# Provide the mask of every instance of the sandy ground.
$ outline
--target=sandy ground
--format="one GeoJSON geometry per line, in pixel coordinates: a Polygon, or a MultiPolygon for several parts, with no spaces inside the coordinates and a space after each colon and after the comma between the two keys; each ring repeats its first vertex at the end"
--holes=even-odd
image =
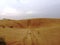
{"type": "MultiPolygon", "coordinates": [[[[50,21],[51,22],[47,21],[43,22],[42,20],[43,23],[38,26],[40,27],[36,26],[38,27],[35,27],[36,25],[33,25],[33,23],[27,28],[9,28],[11,27],[0,28],[0,37],[3,37],[5,40],[7,44],[8,45],[60,45],[60,20],[56,20],[55,23],[53,20],[52,22],[50,21]],[[46,23],[45,24],[45,22],[46,22],[46,23]]],[[[37,22],[36,20],[35,24],[37,22]]],[[[38,21],[37,25],[38,23],[39,23],[38,21]]],[[[32,22],[33,22],[33,21],[32,20],[32,22]]]]}

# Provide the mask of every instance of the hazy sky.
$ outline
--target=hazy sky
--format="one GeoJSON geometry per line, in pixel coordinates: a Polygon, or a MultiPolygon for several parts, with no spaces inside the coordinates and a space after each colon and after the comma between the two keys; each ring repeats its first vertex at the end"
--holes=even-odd
{"type": "Polygon", "coordinates": [[[17,19],[30,18],[37,18],[35,17],[42,18],[60,18],[60,0],[0,0],[0,19],[5,18],[17,19]]]}

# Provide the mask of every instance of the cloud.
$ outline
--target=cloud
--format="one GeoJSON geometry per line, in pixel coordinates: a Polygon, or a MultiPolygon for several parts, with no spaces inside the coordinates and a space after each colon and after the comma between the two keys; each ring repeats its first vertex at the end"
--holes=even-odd
{"type": "Polygon", "coordinates": [[[4,15],[12,13],[13,15],[15,13],[16,15],[17,11],[17,10],[13,8],[9,7],[5,7],[2,12],[1,15],[4,15]]]}
{"type": "Polygon", "coordinates": [[[20,3],[25,4],[27,4],[31,1],[29,0],[19,0],[20,3]]]}
{"type": "Polygon", "coordinates": [[[26,14],[33,14],[33,11],[28,11],[26,12],[24,13],[26,14]]]}
{"type": "Polygon", "coordinates": [[[24,13],[28,15],[33,14],[31,15],[35,14],[38,14],[40,12],[32,10],[31,11],[27,11],[24,13]]]}

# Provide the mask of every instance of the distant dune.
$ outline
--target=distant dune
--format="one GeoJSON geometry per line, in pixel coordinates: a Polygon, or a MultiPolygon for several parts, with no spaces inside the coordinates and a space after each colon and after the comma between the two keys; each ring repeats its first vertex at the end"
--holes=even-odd
{"type": "Polygon", "coordinates": [[[11,19],[7,20],[9,19],[4,20],[0,20],[0,38],[4,38],[7,45],[60,45],[60,19],[56,19],[44,18],[36,18],[38,19],[34,19],[20,20],[9,20],[11,19]]]}
{"type": "Polygon", "coordinates": [[[49,27],[47,26],[53,26],[54,24],[59,25],[60,23],[60,19],[55,19],[45,18],[41,18],[39,19],[40,18],[34,19],[21,20],[7,20],[9,19],[4,20],[0,20],[0,27],[6,28],[4,27],[15,28],[30,28],[43,27],[47,27],[45,26],[49,27]]]}

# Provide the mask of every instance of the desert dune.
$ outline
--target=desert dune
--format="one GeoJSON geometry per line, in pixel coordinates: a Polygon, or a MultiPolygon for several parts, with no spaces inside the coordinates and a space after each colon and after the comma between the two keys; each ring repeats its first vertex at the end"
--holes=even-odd
{"type": "Polygon", "coordinates": [[[33,19],[19,20],[7,20],[9,19],[5,20],[0,20],[0,37],[5,39],[6,44],[9,45],[60,45],[60,19],[56,19],[44,18],[36,18],[38,19],[33,19]]]}

